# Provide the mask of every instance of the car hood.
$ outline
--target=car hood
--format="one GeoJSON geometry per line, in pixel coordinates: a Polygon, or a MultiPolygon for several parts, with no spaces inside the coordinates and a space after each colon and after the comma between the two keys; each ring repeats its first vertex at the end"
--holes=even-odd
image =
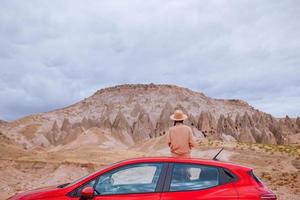
{"type": "Polygon", "coordinates": [[[48,186],[50,187],[45,187],[28,191],[24,192],[22,192],[11,197],[7,200],[31,200],[35,199],[35,200],[44,198],[52,196],[51,197],[61,196],[63,192],[63,189],[61,188],[57,188],[57,186],[48,186]]]}

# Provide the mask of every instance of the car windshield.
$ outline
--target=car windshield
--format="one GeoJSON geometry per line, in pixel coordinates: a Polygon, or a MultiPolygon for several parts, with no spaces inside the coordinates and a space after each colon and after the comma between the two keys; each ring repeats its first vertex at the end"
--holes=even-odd
{"type": "Polygon", "coordinates": [[[93,175],[99,172],[99,170],[103,170],[109,167],[118,163],[120,162],[115,162],[117,163],[113,163],[109,165],[108,165],[97,170],[91,174],[88,174],[72,182],[67,184],[68,185],[64,185],[64,187],[79,183],[81,181],[88,177],[93,175]]]}
{"type": "MultiPolygon", "coordinates": [[[[64,187],[72,185],[77,183],[88,177],[90,174],[88,174],[84,176],[70,183],[69,183],[66,185],[64,187]]],[[[59,187],[59,186],[58,185],[58,187],[59,187]]]]}

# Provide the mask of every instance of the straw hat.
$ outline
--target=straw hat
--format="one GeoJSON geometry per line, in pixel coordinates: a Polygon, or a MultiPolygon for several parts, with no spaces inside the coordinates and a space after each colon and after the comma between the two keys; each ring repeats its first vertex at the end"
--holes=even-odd
{"type": "Polygon", "coordinates": [[[187,115],[184,114],[182,110],[176,110],[170,117],[171,120],[176,121],[181,121],[187,119],[187,115]]]}

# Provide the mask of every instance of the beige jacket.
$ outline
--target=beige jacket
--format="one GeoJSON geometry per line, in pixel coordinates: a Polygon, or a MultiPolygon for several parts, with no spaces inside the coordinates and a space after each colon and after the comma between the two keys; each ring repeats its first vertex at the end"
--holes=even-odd
{"type": "Polygon", "coordinates": [[[197,146],[193,136],[192,129],[188,126],[180,124],[169,128],[168,132],[167,133],[167,144],[169,145],[171,153],[179,155],[190,154],[192,148],[196,146],[197,146]]]}

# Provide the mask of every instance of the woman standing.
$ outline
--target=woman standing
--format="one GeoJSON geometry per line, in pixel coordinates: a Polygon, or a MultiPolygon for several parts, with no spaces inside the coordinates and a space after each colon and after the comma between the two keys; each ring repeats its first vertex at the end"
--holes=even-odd
{"type": "Polygon", "coordinates": [[[188,126],[184,125],[183,122],[188,117],[180,110],[176,110],[173,115],[170,116],[170,119],[174,121],[174,126],[169,128],[168,132],[167,133],[167,143],[170,148],[171,153],[172,157],[183,158],[190,158],[191,156],[191,152],[192,148],[197,146],[193,136],[192,129],[188,126]]]}

